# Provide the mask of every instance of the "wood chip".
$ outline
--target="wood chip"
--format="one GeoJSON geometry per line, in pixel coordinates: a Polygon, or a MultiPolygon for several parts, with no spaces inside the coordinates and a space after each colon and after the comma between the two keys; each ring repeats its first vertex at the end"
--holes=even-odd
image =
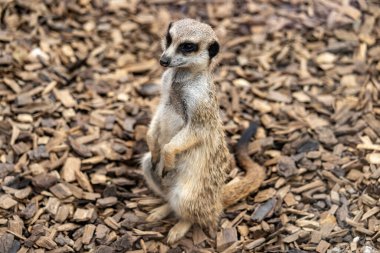
{"type": "Polygon", "coordinates": [[[264,243],[267,240],[264,238],[260,238],[258,239],[257,239],[251,242],[246,245],[245,244],[245,249],[250,250],[252,250],[264,243]]]}
{"type": "Polygon", "coordinates": [[[368,154],[366,157],[367,161],[372,164],[380,164],[380,153],[370,153],[372,154],[368,154]]]}
{"type": "Polygon", "coordinates": [[[72,182],[76,180],[76,172],[79,171],[80,171],[81,166],[81,162],[79,158],[74,157],[70,157],[68,158],[67,158],[61,171],[61,175],[63,179],[67,182],[72,182]]]}
{"type": "Polygon", "coordinates": [[[90,224],[86,224],[88,225],[85,225],[83,233],[82,242],[84,244],[90,244],[92,238],[94,234],[96,227],[97,226],[90,224]]]}
{"type": "Polygon", "coordinates": [[[101,207],[102,208],[109,207],[115,205],[118,201],[116,197],[109,197],[105,198],[102,198],[97,200],[97,206],[101,207]]]}
{"type": "Polygon", "coordinates": [[[96,213],[94,208],[89,209],[77,208],[73,216],[73,220],[81,222],[86,221],[88,221],[93,218],[96,213]]]}
{"type": "Polygon", "coordinates": [[[0,197],[0,208],[5,209],[9,209],[13,207],[17,204],[17,200],[16,202],[10,195],[6,194],[2,194],[0,197]]]}
{"type": "Polygon", "coordinates": [[[270,199],[275,196],[276,192],[277,191],[272,188],[269,188],[269,189],[262,191],[259,192],[256,196],[254,200],[256,202],[263,202],[269,199],[270,199]]]}
{"type": "Polygon", "coordinates": [[[235,242],[237,241],[237,232],[235,228],[228,228],[224,229],[220,232],[217,235],[216,242],[218,251],[222,251],[224,250],[235,242]]]}
{"type": "Polygon", "coordinates": [[[87,175],[79,170],[75,170],[75,175],[76,179],[81,187],[85,190],[89,192],[93,192],[93,189],[91,184],[89,180],[87,175]]]}
{"type": "Polygon", "coordinates": [[[275,199],[271,199],[266,202],[262,204],[256,209],[255,210],[251,217],[251,219],[257,222],[259,222],[261,221],[268,215],[272,212],[274,207],[275,207],[276,201],[275,199]]]}
{"type": "Polygon", "coordinates": [[[363,215],[361,221],[362,219],[362,221],[367,219],[372,216],[376,214],[380,211],[380,207],[376,207],[378,206],[374,207],[369,210],[364,214],[363,215]]]}
{"type": "Polygon", "coordinates": [[[66,89],[62,90],[54,89],[53,88],[54,94],[57,98],[64,106],[69,108],[77,105],[77,103],[74,99],[70,93],[70,91],[66,89]]]}
{"type": "Polygon", "coordinates": [[[70,207],[67,205],[63,205],[59,207],[55,216],[55,220],[60,223],[63,223],[68,217],[70,213],[70,207]]]}
{"type": "Polygon", "coordinates": [[[60,199],[64,199],[72,195],[72,193],[70,189],[62,183],[59,183],[55,185],[49,188],[49,189],[56,197],[60,199]]]}
{"type": "Polygon", "coordinates": [[[308,190],[319,187],[324,185],[322,181],[318,180],[300,187],[296,188],[294,188],[291,190],[295,193],[301,193],[308,190]]]}
{"type": "Polygon", "coordinates": [[[46,236],[43,236],[39,238],[36,242],[37,245],[43,248],[50,250],[55,249],[57,246],[57,244],[50,238],[46,236]]]}
{"type": "Polygon", "coordinates": [[[97,225],[95,233],[95,238],[100,239],[101,239],[105,238],[108,233],[109,233],[110,229],[106,226],[102,224],[98,224],[100,225],[97,225]]]}
{"type": "Polygon", "coordinates": [[[120,224],[117,222],[111,217],[107,217],[104,221],[106,225],[107,225],[111,228],[115,230],[118,230],[120,228],[120,224]]]}
{"type": "Polygon", "coordinates": [[[328,249],[330,246],[331,245],[327,242],[323,240],[321,241],[320,241],[316,249],[317,252],[320,253],[325,253],[328,249]]]}
{"type": "Polygon", "coordinates": [[[57,198],[51,197],[50,197],[46,205],[46,210],[50,212],[51,214],[56,215],[58,211],[59,207],[61,203],[60,202],[57,198]]]}

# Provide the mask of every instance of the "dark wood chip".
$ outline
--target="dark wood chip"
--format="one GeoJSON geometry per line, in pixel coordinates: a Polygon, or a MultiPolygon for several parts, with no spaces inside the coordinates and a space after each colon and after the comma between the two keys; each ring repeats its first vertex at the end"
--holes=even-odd
{"type": "Polygon", "coordinates": [[[294,159],[290,158],[292,157],[282,156],[279,160],[277,165],[278,171],[278,173],[286,178],[297,174],[298,170],[295,163],[294,159]]]}
{"type": "Polygon", "coordinates": [[[0,252],[9,253],[17,253],[20,247],[20,242],[17,240],[15,240],[14,235],[6,233],[0,236],[0,252]]]}
{"type": "Polygon", "coordinates": [[[276,204],[276,200],[277,199],[273,198],[264,203],[260,204],[255,210],[251,216],[251,219],[256,222],[260,222],[272,212],[276,204]]]}
{"type": "Polygon", "coordinates": [[[57,182],[57,177],[54,176],[50,174],[41,174],[34,177],[32,178],[32,182],[36,189],[40,191],[45,190],[52,186],[53,185],[57,182]]]}

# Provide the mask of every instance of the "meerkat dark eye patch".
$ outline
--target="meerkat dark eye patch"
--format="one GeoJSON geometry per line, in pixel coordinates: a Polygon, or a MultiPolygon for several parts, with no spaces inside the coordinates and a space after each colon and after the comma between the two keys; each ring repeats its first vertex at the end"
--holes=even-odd
{"type": "Polygon", "coordinates": [[[171,25],[172,27],[172,22],[171,22],[168,27],[166,35],[166,48],[168,48],[172,42],[172,38],[169,31],[170,31],[171,25]]]}
{"type": "Polygon", "coordinates": [[[196,52],[198,49],[198,45],[194,43],[188,42],[183,42],[185,43],[181,43],[178,48],[179,51],[185,54],[187,53],[196,52]]]}
{"type": "Polygon", "coordinates": [[[218,54],[219,50],[219,43],[215,41],[212,43],[211,43],[208,49],[210,59],[211,59],[218,54]]]}

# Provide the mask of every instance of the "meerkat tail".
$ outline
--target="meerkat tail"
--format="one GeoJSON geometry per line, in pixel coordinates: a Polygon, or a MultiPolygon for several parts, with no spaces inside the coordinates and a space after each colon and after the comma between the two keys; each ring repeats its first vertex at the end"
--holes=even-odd
{"type": "Polygon", "coordinates": [[[246,172],[245,176],[241,178],[235,179],[225,185],[223,189],[223,206],[227,207],[233,204],[246,197],[251,193],[257,190],[261,185],[265,178],[265,171],[263,167],[256,163],[252,161],[248,153],[248,145],[250,140],[253,135],[255,135],[259,124],[252,122],[242,135],[240,139],[237,144],[236,153],[237,162],[246,172]]]}

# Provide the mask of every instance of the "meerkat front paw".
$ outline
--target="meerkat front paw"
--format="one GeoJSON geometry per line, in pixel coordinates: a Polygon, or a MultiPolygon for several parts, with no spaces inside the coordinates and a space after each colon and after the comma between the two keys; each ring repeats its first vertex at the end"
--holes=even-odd
{"type": "Polygon", "coordinates": [[[170,149],[167,145],[165,146],[164,146],[163,150],[164,166],[166,170],[170,170],[174,168],[175,166],[175,155],[170,149]]]}
{"type": "Polygon", "coordinates": [[[158,152],[153,153],[155,152],[152,152],[152,156],[151,161],[152,165],[155,166],[157,165],[159,158],[158,160],[159,154],[158,152]]]}
{"type": "Polygon", "coordinates": [[[147,222],[156,222],[161,220],[167,217],[171,212],[172,211],[169,204],[168,203],[154,209],[150,211],[150,214],[146,219],[147,222]]]}
{"type": "Polygon", "coordinates": [[[170,229],[167,240],[168,244],[173,244],[179,240],[184,237],[191,227],[192,225],[192,223],[187,221],[180,220],[174,227],[170,229]]]}
{"type": "Polygon", "coordinates": [[[154,166],[158,161],[159,157],[159,151],[157,147],[156,142],[151,132],[149,130],[146,136],[146,139],[149,150],[151,153],[151,161],[154,166]]]}

